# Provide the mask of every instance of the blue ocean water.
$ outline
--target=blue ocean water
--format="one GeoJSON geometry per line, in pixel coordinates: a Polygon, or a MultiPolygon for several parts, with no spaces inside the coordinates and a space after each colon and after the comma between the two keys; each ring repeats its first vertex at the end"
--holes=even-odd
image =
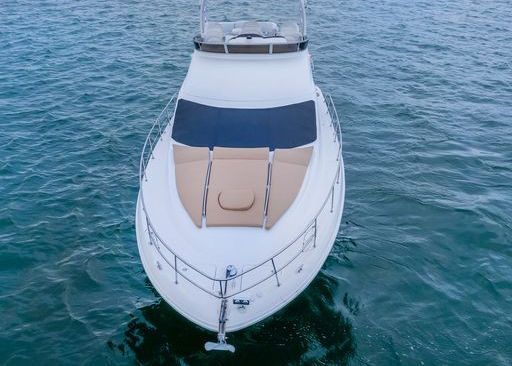
{"type": "Polygon", "coordinates": [[[155,293],[142,268],[136,246],[134,223],[139,153],[151,123],[184,78],[192,50],[191,36],[198,30],[197,3],[183,0],[129,1],[23,1],[3,0],[0,5],[0,348],[0,365],[66,364],[297,365],[512,365],[512,4],[508,1],[345,1],[311,0],[308,7],[310,44],[317,83],[333,95],[342,119],[347,186],[345,215],[334,248],[319,276],[297,300],[267,321],[232,335],[230,341],[238,347],[234,355],[204,353],[202,344],[214,337],[179,316],[155,293]]]}

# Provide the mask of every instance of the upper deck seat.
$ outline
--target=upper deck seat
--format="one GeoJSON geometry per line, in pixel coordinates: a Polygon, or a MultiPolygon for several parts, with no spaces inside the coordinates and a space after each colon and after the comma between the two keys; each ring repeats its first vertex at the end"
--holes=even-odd
{"type": "Polygon", "coordinates": [[[263,36],[262,27],[261,29],[260,23],[259,23],[255,21],[247,21],[242,24],[241,30],[241,34],[254,35],[263,36]]]}
{"type": "Polygon", "coordinates": [[[222,26],[224,34],[226,35],[231,34],[235,26],[235,22],[231,22],[225,21],[224,22],[220,22],[217,24],[220,24],[222,26]]]}
{"type": "Polygon", "coordinates": [[[265,37],[272,37],[276,35],[278,30],[277,24],[273,22],[258,22],[260,26],[262,33],[265,37]]]}
{"type": "Polygon", "coordinates": [[[283,36],[290,43],[299,41],[301,37],[301,35],[298,24],[294,22],[286,22],[282,24],[281,23],[279,30],[279,35],[283,36]]]}
{"type": "Polygon", "coordinates": [[[210,43],[223,43],[225,34],[223,25],[219,23],[213,22],[207,22],[206,25],[204,38],[205,42],[210,43]]]}

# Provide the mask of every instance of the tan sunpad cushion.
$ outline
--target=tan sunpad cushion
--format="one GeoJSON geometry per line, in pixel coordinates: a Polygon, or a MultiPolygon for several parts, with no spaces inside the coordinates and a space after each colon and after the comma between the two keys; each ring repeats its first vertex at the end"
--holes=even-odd
{"type": "MultiPolygon", "coordinates": [[[[266,187],[268,176],[268,164],[269,148],[226,148],[214,147],[206,207],[206,226],[262,226],[264,221],[264,210],[266,187]]],[[[275,149],[272,167],[271,180],[265,228],[270,229],[280,218],[292,204],[300,190],[309,164],[313,148],[275,149]]],[[[207,147],[194,147],[173,145],[177,190],[183,206],[196,226],[201,227],[203,206],[209,159],[209,151],[207,147]]]]}
{"type": "Polygon", "coordinates": [[[228,148],[214,147],[209,183],[206,211],[206,226],[263,226],[265,193],[268,174],[268,164],[269,148],[228,148]],[[248,204],[250,199],[249,190],[253,196],[252,206],[248,204]],[[225,205],[232,208],[224,209],[220,204],[225,205]],[[240,210],[242,206],[249,206],[246,210],[240,210]]]}
{"type": "Polygon", "coordinates": [[[226,159],[249,160],[266,160],[268,163],[269,153],[269,148],[232,148],[218,147],[214,147],[213,154],[213,159],[219,160],[220,159],[226,159]]]}
{"type": "Polygon", "coordinates": [[[300,190],[307,170],[312,153],[313,147],[308,147],[304,148],[284,149],[276,149],[274,153],[270,187],[270,191],[267,214],[267,219],[265,227],[269,229],[273,226],[292,204],[300,190]]]}
{"type": "Polygon", "coordinates": [[[204,192],[209,160],[209,149],[206,147],[193,147],[177,145],[173,145],[173,152],[175,165],[176,185],[180,199],[185,209],[196,226],[201,227],[202,223],[202,215],[204,192]]]}

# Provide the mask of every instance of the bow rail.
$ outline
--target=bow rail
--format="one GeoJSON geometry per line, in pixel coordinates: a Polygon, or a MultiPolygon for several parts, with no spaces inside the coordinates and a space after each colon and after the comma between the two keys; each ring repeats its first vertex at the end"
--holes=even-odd
{"type": "Polygon", "coordinates": [[[150,160],[154,158],[153,151],[157,143],[163,138],[163,134],[167,129],[172,130],[173,118],[177,96],[174,94],[153,124],[146,138],[141,154],[139,170],[139,179],[140,185],[139,198],[146,222],[146,226],[150,245],[154,246],[163,260],[174,270],[174,281],[177,285],[180,278],[182,278],[206,293],[218,299],[227,299],[246,291],[274,277],[278,286],[280,286],[278,273],[295,261],[301,255],[306,254],[306,249],[316,248],[317,231],[319,216],[330,206],[330,213],[333,213],[334,203],[334,189],[340,182],[340,176],[343,162],[341,157],[342,145],[340,121],[331,96],[327,93],[325,100],[327,107],[327,112],[330,116],[334,139],[338,143],[337,162],[337,172],[331,184],[331,189],[316,214],[299,234],[292,240],[269,258],[237,274],[232,275],[228,273],[222,277],[211,276],[182,258],[173,250],[172,246],[162,239],[152,222],[144,201],[144,183],[148,180],[147,171],[150,160]],[[236,291],[228,293],[228,283],[258,270],[264,270],[256,281],[252,282],[236,291]],[[183,265],[198,275],[210,285],[206,286],[184,271],[180,270],[183,265]],[[284,256],[287,260],[280,264],[278,259],[284,256]],[[284,253],[293,249],[294,252],[285,257],[284,253]],[[163,247],[168,253],[164,253],[163,247]]]}

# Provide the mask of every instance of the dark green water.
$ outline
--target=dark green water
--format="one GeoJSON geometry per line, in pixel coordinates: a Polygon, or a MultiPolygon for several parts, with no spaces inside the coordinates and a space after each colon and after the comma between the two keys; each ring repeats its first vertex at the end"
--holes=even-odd
{"type": "Polygon", "coordinates": [[[342,118],[347,185],[345,214],[335,246],[319,276],[296,301],[267,321],[235,334],[229,340],[238,347],[235,355],[204,353],[202,343],[214,337],[180,317],[152,290],[138,258],[134,227],[139,152],[153,119],[185,77],[198,20],[196,3],[187,1],[1,1],[0,12],[0,364],[15,365],[39,364],[92,365],[113,364],[252,365],[512,365],[512,4],[507,1],[343,1],[311,0],[309,4],[309,30],[317,84],[332,92],[342,118]]]}

